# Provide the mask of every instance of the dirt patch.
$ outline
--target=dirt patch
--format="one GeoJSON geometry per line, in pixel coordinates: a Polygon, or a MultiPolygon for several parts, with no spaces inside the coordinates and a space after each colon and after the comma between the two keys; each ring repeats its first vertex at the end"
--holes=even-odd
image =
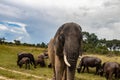
{"type": "Polygon", "coordinates": [[[0,80],[16,80],[14,79],[10,79],[6,77],[2,76],[0,76],[0,80]]]}
{"type": "MultiPolygon", "coordinates": [[[[0,69],[11,72],[23,75],[30,76],[31,76],[35,78],[40,79],[51,80],[51,79],[43,77],[38,76],[31,74],[25,73],[18,71],[8,69],[1,67],[0,68],[0,69]]],[[[1,80],[3,78],[3,80],[15,80],[13,79],[6,79],[8,78],[4,79],[5,77],[2,76],[2,77],[0,77],[1,80]]]]}

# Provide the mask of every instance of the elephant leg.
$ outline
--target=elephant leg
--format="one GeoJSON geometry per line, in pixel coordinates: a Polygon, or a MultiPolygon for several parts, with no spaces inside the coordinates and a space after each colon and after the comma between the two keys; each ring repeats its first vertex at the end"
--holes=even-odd
{"type": "Polygon", "coordinates": [[[67,80],[76,80],[74,79],[75,75],[75,67],[67,67],[67,80]]]}
{"type": "Polygon", "coordinates": [[[66,67],[63,74],[62,80],[67,80],[67,76],[66,78],[67,74],[66,69],[67,71],[66,67]]]}
{"type": "Polygon", "coordinates": [[[56,80],[62,80],[62,78],[64,71],[65,64],[63,59],[62,58],[58,58],[60,57],[56,55],[55,58],[55,74],[56,78],[55,76],[56,80]]]}
{"type": "Polygon", "coordinates": [[[54,71],[53,78],[52,80],[56,80],[56,78],[55,67],[53,66],[52,65],[53,69],[53,73],[54,71]]]}

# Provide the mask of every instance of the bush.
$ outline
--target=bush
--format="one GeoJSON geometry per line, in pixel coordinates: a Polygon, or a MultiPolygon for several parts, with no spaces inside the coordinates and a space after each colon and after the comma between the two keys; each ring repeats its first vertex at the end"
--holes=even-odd
{"type": "Polygon", "coordinates": [[[116,55],[120,55],[120,51],[114,51],[112,52],[116,55]]]}
{"type": "Polygon", "coordinates": [[[97,53],[106,54],[109,52],[106,46],[98,46],[95,50],[100,52],[97,53]]]}

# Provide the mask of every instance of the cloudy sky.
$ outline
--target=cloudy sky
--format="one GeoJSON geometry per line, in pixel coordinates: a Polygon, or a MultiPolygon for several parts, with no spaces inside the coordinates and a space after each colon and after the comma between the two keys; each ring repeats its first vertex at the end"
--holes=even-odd
{"type": "Polygon", "coordinates": [[[20,40],[21,42],[34,43],[39,43],[43,42],[48,43],[51,38],[52,38],[59,27],[63,24],[67,22],[74,22],[80,24],[80,27],[81,25],[83,31],[86,31],[90,33],[95,33],[98,37],[99,39],[104,38],[109,39],[107,40],[116,39],[120,39],[120,0],[0,0],[0,38],[3,37],[4,37],[8,40],[6,41],[20,40]]]}

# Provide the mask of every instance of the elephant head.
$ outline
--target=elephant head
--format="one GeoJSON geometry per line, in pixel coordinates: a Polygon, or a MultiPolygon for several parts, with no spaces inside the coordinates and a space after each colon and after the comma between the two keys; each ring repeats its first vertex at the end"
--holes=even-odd
{"type": "MultiPolygon", "coordinates": [[[[82,34],[80,25],[79,25],[75,23],[65,23],[67,24],[63,24],[57,31],[54,37],[53,42],[54,51],[55,59],[55,76],[56,80],[62,80],[62,78],[63,76],[61,75],[65,75],[65,80],[74,80],[75,71],[77,60],[80,54],[81,54],[80,51],[81,53],[81,48],[82,34]]],[[[49,46],[48,47],[49,49],[49,46]]]]}

